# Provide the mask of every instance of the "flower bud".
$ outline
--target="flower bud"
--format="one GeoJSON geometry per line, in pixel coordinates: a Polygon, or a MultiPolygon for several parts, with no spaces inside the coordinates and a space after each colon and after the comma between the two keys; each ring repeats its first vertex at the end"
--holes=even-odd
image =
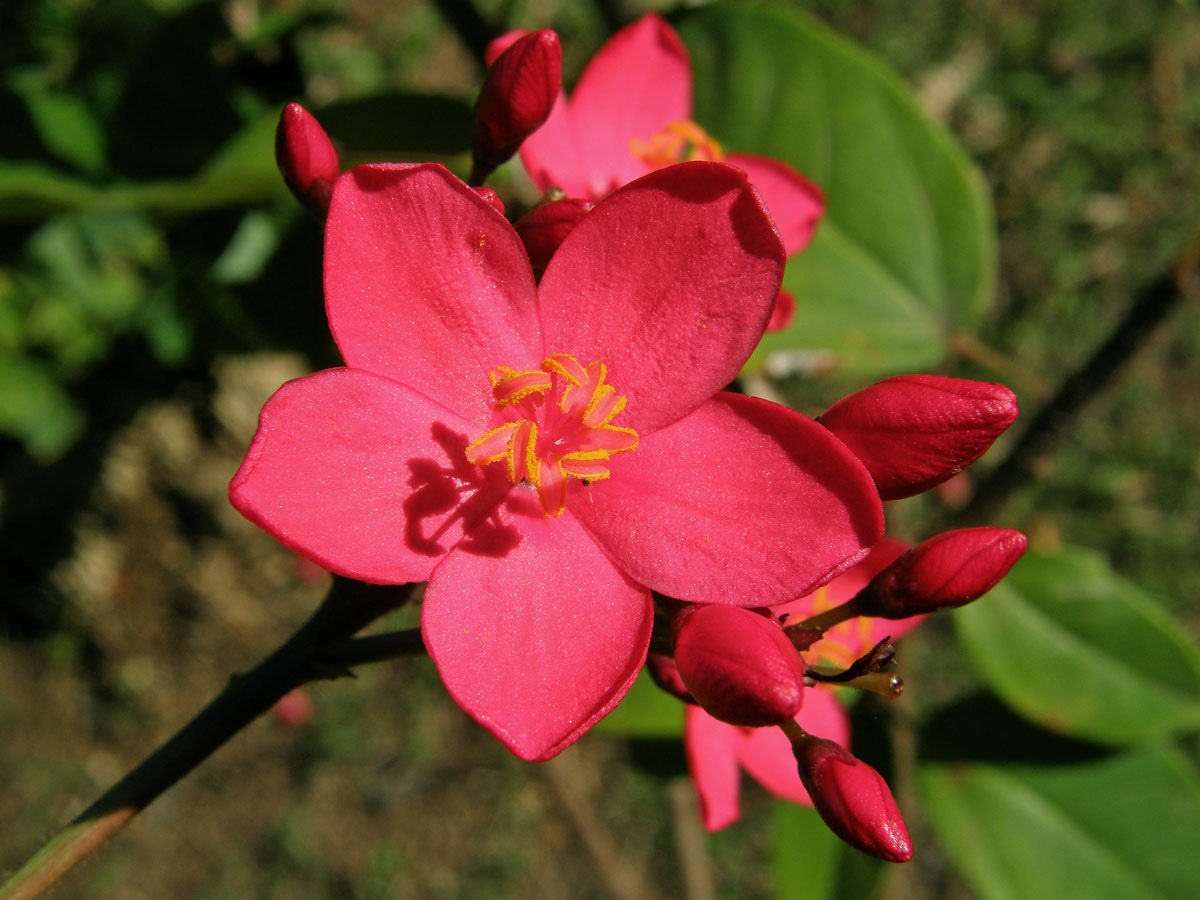
{"type": "Polygon", "coordinates": [[[689,692],[681,679],[676,662],[670,657],[652,652],[647,655],[646,668],[657,686],[665,692],[689,704],[696,704],[695,700],[689,692]]]}
{"type": "Polygon", "coordinates": [[[861,851],[891,862],[907,862],[913,855],[911,841],[899,809],[884,779],[872,768],[856,758],[836,742],[806,735],[792,746],[801,780],[822,820],[840,838],[861,851]]]}
{"type": "Polygon", "coordinates": [[[876,576],[854,599],[860,615],[897,619],[963,605],[980,597],[997,584],[1025,551],[1028,539],[1020,531],[986,527],[977,527],[946,532],[929,539],[903,555],[876,576]]]}
{"type": "Polygon", "coordinates": [[[548,202],[535,207],[517,221],[514,226],[526,249],[535,274],[541,275],[558,247],[583,216],[595,205],[584,199],[565,198],[548,202]]]}
{"type": "Polygon", "coordinates": [[[793,295],[788,291],[781,289],[778,294],[772,312],[765,329],[769,333],[783,330],[791,323],[795,313],[795,300],[793,295]]]}
{"type": "Polygon", "coordinates": [[[931,375],[908,375],[886,379],[848,396],[834,404],[818,421],[831,431],[857,455],[872,476],[883,500],[893,500],[915,495],[944,482],[980,457],[1017,416],[1016,396],[1004,385],[931,375]]]}
{"type": "Polygon", "coordinates": [[[516,42],[530,33],[527,29],[514,29],[492,40],[486,45],[484,53],[484,63],[489,69],[500,56],[516,42]]]}
{"type": "Polygon", "coordinates": [[[521,37],[496,58],[487,73],[476,104],[473,143],[474,172],[470,182],[477,185],[494,169],[513,155],[525,139],[546,121],[561,90],[561,48],[555,31],[544,29],[521,37]]]}
{"type": "Polygon", "coordinates": [[[672,622],[676,666],[683,683],[699,705],[715,718],[730,724],[755,727],[780,724],[793,718],[800,710],[803,698],[804,663],[777,621],[746,609],[715,605],[700,605],[684,608],[672,622]]]}
{"type": "Polygon", "coordinates": [[[326,217],[333,185],[341,171],[337,154],[324,130],[313,116],[298,103],[291,103],[283,108],[276,132],[276,158],[278,167],[289,188],[302,205],[321,220],[326,217]]]}

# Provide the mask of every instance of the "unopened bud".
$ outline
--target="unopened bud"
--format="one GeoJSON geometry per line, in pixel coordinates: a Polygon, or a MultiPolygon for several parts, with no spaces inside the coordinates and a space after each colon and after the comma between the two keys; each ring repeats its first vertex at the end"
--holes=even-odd
{"type": "Polygon", "coordinates": [[[674,659],[668,656],[651,652],[647,656],[646,667],[656,685],[665,692],[687,703],[695,704],[696,702],[683,682],[674,659]]]}
{"type": "Polygon", "coordinates": [[[942,533],[924,542],[903,555],[876,576],[854,599],[859,615],[896,619],[964,605],[985,594],[1003,578],[1027,548],[1027,538],[1020,531],[986,527],[977,527],[942,533]]]}
{"type": "Polygon", "coordinates": [[[314,117],[298,103],[290,103],[283,109],[276,132],[276,158],[278,167],[287,185],[299,202],[314,215],[323,221],[327,212],[333,185],[341,171],[338,156],[326,133],[314,117]]]}
{"type": "Polygon", "coordinates": [[[473,163],[472,184],[481,184],[488,174],[515,153],[525,139],[544,123],[551,111],[561,89],[561,48],[555,31],[544,29],[521,37],[496,58],[487,73],[476,104],[473,143],[473,163]]]}
{"type": "Polygon", "coordinates": [[[791,323],[795,314],[795,300],[793,295],[787,291],[782,289],[778,292],[772,312],[765,329],[769,333],[783,330],[791,323]]]}
{"type": "Polygon", "coordinates": [[[793,718],[800,710],[803,699],[804,663],[777,621],[746,609],[715,605],[699,605],[686,608],[674,618],[672,625],[676,665],[682,681],[697,703],[716,719],[735,725],[756,727],[780,724],[793,718]]]}
{"type": "Polygon", "coordinates": [[[891,862],[907,862],[913,855],[910,837],[898,807],[884,779],[871,767],[859,760],[837,743],[810,735],[806,735],[792,745],[801,780],[822,820],[840,838],[861,851],[891,862]]]}
{"type": "Polygon", "coordinates": [[[551,201],[535,207],[517,221],[514,226],[525,247],[535,274],[541,276],[557,248],[585,214],[595,205],[584,199],[565,198],[551,201]]]}
{"type": "Polygon", "coordinates": [[[1018,413],[1015,394],[1004,385],[931,375],[908,375],[886,379],[848,396],[836,403],[817,420],[836,435],[863,463],[875,481],[882,500],[893,500],[915,495],[944,482],[978,459],[1001,433],[1010,426],[1018,413]]]}
{"type": "Polygon", "coordinates": [[[486,45],[484,53],[484,63],[489,69],[500,56],[516,42],[530,33],[527,29],[514,29],[492,40],[486,45]]]}

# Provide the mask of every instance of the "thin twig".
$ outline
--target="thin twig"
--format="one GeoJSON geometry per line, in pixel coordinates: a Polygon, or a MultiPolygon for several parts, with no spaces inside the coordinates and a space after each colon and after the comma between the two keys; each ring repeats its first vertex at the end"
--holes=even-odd
{"type": "Polygon", "coordinates": [[[539,767],[539,771],[546,776],[560,803],[567,813],[609,894],[615,900],[640,900],[649,896],[640,867],[633,866],[622,854],[580,785],[581,777],[575,757],[564,754],[546,762],[539,767]]]}
{"type": "Polygon", "coordinates": [[[385,661],[401,657],[427,653],[419,628],[410,629],[350,639],[329,645],[318,652],[314,661],[317,666],[328,666],[335,675],[359,665],[385,661]]]}
{"type": "Polygon", "coordinates": [[[70,869],[123,828],[138,813],[197,766],[288,691],[308,681],[329,676],[329,671],[317,662],[323,647],[341,642],[381,616],[406,603],[412,593],[409,587],[379,587],[336,578],[332,589],[315,613],[285,642],[247,674],[234,676],[222,692],[191,720],[68,825],[0,887],[0,900],[31,900],[50,888],[70,869]]]}
{"type": "Polygon", "coordinates": [[[698,805],[691,780],[684,775],[672,779],[666,788],[671,806],[675,838],[684,885],[685,900],[716,900],[715,882],[712,863],[708,853],[706,838],[701,826],[698,805]]]}

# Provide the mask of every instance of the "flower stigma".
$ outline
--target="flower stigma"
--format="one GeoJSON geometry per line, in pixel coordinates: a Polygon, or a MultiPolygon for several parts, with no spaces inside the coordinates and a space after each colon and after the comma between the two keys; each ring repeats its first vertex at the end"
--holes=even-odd
{"type": "Polygon", "coordinates": [[[587,483],[611,477],[606,462],[613,454],[636,449],[639,439],[636,431],[611,424],[626,406],[626,398],[605,382],[606,368],[600,361],[583,367],[572,355],[558,353],[544,359],[536,369],[518,370],[502,365],[489,372],[495,408],[506,420],[468,445],[464,453],[469,463],[482,465],[504,461],[511,484],[529,483],[536,488],[543,513],[549,517],[558,517],[564,510],[569,477],[587,483]]]}
{"type": "Polygon", "coordinates": [[[701,126],[690,120],[672,122],[647,140],[635,137],[630,140],[629,146],[630,154],[636,159],[655,169],[682,162],[699,160],[720,162],[726,156],[719,144],[707,134],[701,126]]]}

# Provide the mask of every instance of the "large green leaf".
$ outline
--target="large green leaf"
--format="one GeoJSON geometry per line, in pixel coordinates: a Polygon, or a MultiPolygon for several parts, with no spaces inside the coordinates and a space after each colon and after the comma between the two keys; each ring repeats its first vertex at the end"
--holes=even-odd
{"type": "Polygon", "coordinates": [[[1074,547],[1047,554],[1028,553],[1001,584],[986,597],[957,612],[954,618],[959,636],[972,661],[994,691],[1017,711],[1052,730],[1107,743],[1140,741],[1200,725],[1200,653],[1184,631],[1148,594],[1113,573],[1101,555],[1074,547]]]}
{"type": "Polygon", "coordinates": [[[1147,747],[1084,765],[1050,767],[990,766],[925,766],[919,776],[925,806],[939,839],[978,896],[986,900],[1035,900],[1082,896],[1092,900],[1193,900],[1200,895],[1200,856],[1196,852],[1196,836],[1200,834],[1200,785],[1192,765],[1174,749],[1147,747]]]}
{"type": "Polygon", "coordinates": [[[886,883],[888,864],[854,849],[833,834],[813,808],[778,800],[775,806],[772,828],[771,872],[777,900],[869,900],[878,895],[886,883]]]}
{"type": "Polygon", "coordinates": [[[817,182],[826,193],[827,214],[812,245],[789,262],[785,284],[798,300],[795,320],[787,330],[767,336],[748,366],[758,368],[768,361],[786,363],[798,350],[832,349],[843,372],[879,374],[935,364],[945,355],[947,334],[974,324],[992,294],[995,262],[993,215],[980,176],[956,142],[922,112],[905,84],[878,60],[805,15],[789,10],[715,6],[686,13],[677,22],[694,63],[696,118],[729,149],[759,153],[785,161],[817,182]]]}

